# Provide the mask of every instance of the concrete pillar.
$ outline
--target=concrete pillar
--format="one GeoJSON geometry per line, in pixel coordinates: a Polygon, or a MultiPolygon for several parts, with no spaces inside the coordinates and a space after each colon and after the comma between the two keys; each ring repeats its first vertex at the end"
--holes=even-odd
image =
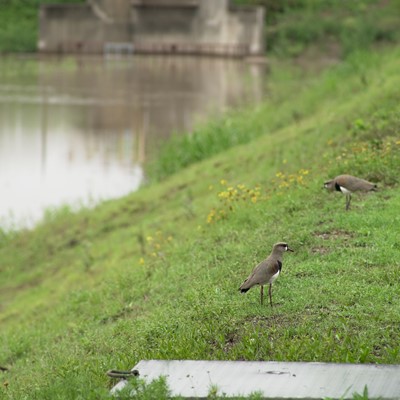
{"type": "Polygon", "coordinates": [[[262,7],[257,7],[256,12],[256,22],[253,27],[253,33],[250,44],[250,54],[255,55],[263,54],[265,50],[265,36],[264,31],[265,13],[265,9],[262,7]]]}
{"type": "Polygon", "coordinates": [[[228,9],[229,0],[202,0],[199,4],[199,12],[202,17],[203,18],[211,20],[214,18],[219,18],[226,14],[228,9]]]}
{"type": "Polygon", "coordinates": [[[197,27],[201,41],[206,44],[211,43],[217,44],[223,41],[223,35],[228,8],[229,0],[202,0],[199,5],[199,8],[197,21],[197,27]]]}
{"type": "Polygon", "coordinates": [[[101,18],[103,22],[116,23],[126,23],[130,22],[130,18],[131,4],[130,0],[88,0],[95,12],[97,16],[101,18]]]}
{"type": "Polygon", "coordinates": [[[130,0],[88,0],[94,14],[102,24],[104,33],[104,42],[130,42],[132,39],[132,34],[130,25],[131,23],[131,4],[130,0]]]}

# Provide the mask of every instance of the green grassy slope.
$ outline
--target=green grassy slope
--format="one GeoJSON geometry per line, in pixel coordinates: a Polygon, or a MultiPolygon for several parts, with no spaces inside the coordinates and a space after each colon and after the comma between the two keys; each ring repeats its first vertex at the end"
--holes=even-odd
{"type": "Polygon", "coordinates": [[[265,132],[246,144],[239,145],[181,170],[164,181],[147,187],[123,199],[107,202],[93,210],[71,214],[64,210],[33,231],[0,235],[0,365],[11,368],[8,373],[0,373],[0,397],[8,399],[93,399],[108,398],[109,379],[104,374],[110,368],[127,369],[143,358],[182,359],[271,360],[400,363],[398,332],[400,321],[399,283],[400,273],[399,215],[400,197],[398,170],[400,163],[400,51],[395,50],[379,54],[355,56],[320,77],[301,76],[272,70],[271,98],[257,109],[229,116],[220,123],[219,129],[236,132],[254,127],[265,132]],[[274,242],[286,240],[296,253],[285,254],[282,274],[274,285],[275,308],[259,305],[259,292],[256,288],[241,296],[237,289],[254,265],[268,254],[274,242]],[[379,182],[379,192],[363,196],[354,196],[351,211],[345,212],[343,195],[323,192],[323,181],[345,171],[379,182]]]}

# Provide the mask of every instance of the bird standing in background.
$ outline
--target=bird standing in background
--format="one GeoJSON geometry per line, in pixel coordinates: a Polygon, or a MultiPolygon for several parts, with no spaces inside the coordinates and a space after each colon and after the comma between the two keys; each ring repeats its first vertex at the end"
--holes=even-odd
{"type": "Polygon", "coordinates": [[[289,248],[288,243],[280,242],[274,245],[271,254],[266,259],[256,266],[253,271],[240,287],[239,289],[243,294],[256,285],[260,285],[261,306],[263,304],[264,286],[265,284],[269,284],[269,292],[270,304],[272,308],[272,284],[279,275],[282,268],[282,263],[283,253],[287,251],[293,252],[293,250],[289,248]]]}
{"type": "Polygon", "coordinates": [[[324,183],[324,187],[330,191],[338,191],[346,195],[346,210],[348,210],[350,206],[351,198],[351,193],[358,191],[364,192],[375,191],[377,190],[377,185],[360,178],[349,175],[339,175],[333,179],[328,181],[324,183]]]}

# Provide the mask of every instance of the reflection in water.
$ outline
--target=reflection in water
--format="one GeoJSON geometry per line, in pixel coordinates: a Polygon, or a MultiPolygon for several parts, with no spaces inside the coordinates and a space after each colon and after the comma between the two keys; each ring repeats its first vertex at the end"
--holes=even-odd
{"type": "Polygon", "coordinates": [[[64,204],[77,205],[93,204],[99,200],[121,196],[137,189],[143,178],[142,163],[153,148],[174,132],[189,132],[198,123],[229,108],[260,101],[263,93],[264,68],[260,65],[251,65],[237,60],[191,57],[136,56],[128,58],[105,59],[94,57],[36,59],[32,58],[5,58],[0,61],[0,186],[0,226],[9,227],[12,222],[20,226],[30,226],[42,216],[44,209],[64,204]]]}

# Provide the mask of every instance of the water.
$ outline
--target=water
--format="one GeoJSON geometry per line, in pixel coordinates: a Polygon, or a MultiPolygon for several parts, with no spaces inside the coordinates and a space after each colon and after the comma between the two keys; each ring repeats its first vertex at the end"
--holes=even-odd
{"type": "Polygon", "coordinates": [[[44,210],[67,204],[73,207],[92,205],[104,199],[119,197],[137,189],[144,178],[143,164],[150,152],[173,132],[185,134],[198,124],[230,108],[262,101],[266,66],[227,59],[191,57],[140,56],[115,58],[89,57],[40,58],[25,56],[0,58],[0,226],[6,229],[32,226],[43,217],[44,210]]]}

